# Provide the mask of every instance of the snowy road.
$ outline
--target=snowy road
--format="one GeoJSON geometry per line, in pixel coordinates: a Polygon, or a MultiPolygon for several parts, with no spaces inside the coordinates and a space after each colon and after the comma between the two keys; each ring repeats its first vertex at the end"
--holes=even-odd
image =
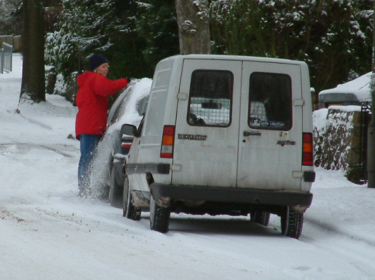
{"type": "Polygon", "coordinates": [[[14,72],[0,75],[0,179],[0,279],[20,280],[29,279],[228,279],[357,279],[375,279],[375,190],[349,183],[341,173],[317,169],[317,179],[313,186],[314,199],[312,206],[306,213],[304,227],[301,238],[297,240],[281,236],[279,217],[272,216],[268,228],[250,222],[248,217],[236,218],[225,216],[214,217],[204,216],[172,215],[170,231],[166,234],[150,231],[147,212],[138,222],[122,218],[122,210],[113,208],[107,203],[99,200],[78,198],[76,173],[79,154],[79,142],[67,137],[74,132],[75,109],[59,96],[49,96],[46,103],[34,105],[25,104],[18,106],[18,97],[20,89],[21,57],[15,55],[14,72]]]}

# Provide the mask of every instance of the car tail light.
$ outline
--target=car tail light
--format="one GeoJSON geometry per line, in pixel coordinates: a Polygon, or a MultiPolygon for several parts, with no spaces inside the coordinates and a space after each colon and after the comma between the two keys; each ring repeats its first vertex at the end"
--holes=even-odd
{"type": "Polygon", "coordinates": [[[121,142],[121,154],[126,155],[128,154],[132,145],[133,139],[133,137],[131,136],[122,135],[121,142]]]}
{"type": "Polygon", "coordinates": [[[175,127],[173,126],[164,126],[163,133],[162,142],[160,158],[172,158],[173,156],[174,139],[175,127]]]}
{"type": "Polygon", "coordinates": [[[130,148],[132,144],[133,143],[129,143],[123,142],[121,143],[121,147],[126,149],[130,149],[130,148]]]}
{"type": "Polygon", "coordinates": [[[302,165],[312,166],[313,164],[313,138],[312,133],[303,133],[303,148],[302,165]]]}

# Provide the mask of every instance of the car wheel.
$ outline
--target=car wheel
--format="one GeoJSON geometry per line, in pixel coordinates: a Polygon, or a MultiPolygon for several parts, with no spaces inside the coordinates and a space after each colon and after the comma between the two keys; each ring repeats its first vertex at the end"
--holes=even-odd
{"type": "Polygon", "coordinates": [[[297,239],[299,238],[302,232],[303,225],[304,215],[303,213],[298,213],[289,207],[286,207],[284,211],[281,216],[281,226],[282,234],[289,237],[297,239]]]}
{"type": "Polygon", "coordinates": [[[266,212],[252,211],[250,215],[251,219],[251,221],[265,226],[268,226],[270,217],[270,213],[268,212],[266,212]]]}
{"type": "Polygon", "coordinates": [[[159,206],[155,201],[155,200],[151,195],[150,206],[150,226],[151,230],[154,230],[162,233],[166,233],[167,232],[169,227],[170,214],[170,210],[167,206],[167,208],[159,206]]]}
{"type": "Polygon", "coordinates": [[[123,208],[123,216],[129,219],[136,220],[140,220],[141,216],[141,210],[133,205],[132,200],[132,196],[130,190],[129,181],[127,175],[124,180],[124,186],[122,202],[123,208]]]}
{"type": "Polygon", "coordinates": [[[122,187],[118,182],[116,178],[115,171],[115,167],[112,167],[112,169],[110,175],[110,183],[109,198],[111,206],[122,209],[122,187]]]}

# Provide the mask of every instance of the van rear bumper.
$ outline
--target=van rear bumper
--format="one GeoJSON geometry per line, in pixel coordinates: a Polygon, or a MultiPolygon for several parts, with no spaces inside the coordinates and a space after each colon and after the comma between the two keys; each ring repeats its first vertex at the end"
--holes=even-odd
{"type": "Polygon", "coordinates": [[[214,187],[200,186],[172,185],[153,183],[151,186],[151,193],[155,200],[159,200],[161,198],[169,198],[173,200],[200,200],[218,202],[246,203],[250,204],[261,205],[294,206],[302,206],[307,209],[311,204],[313,196],[311,192],[298,192],[278,191],[254,189],[242,188],[234,188],[214,187]]]}

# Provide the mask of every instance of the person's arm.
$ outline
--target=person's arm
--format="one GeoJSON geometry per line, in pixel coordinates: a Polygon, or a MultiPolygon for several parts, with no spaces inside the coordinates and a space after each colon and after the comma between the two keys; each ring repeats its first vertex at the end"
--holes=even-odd
{"type": "Polygon", "coordinates": [[[110,80],[103,76],[99,74],[94,78],[92,89],[93,90],[95,94],[103,96],[110,95],[111,95],[126,87],[128,83],[128,80],[124,78],[119,79],[115,80],[110,80]]]}

